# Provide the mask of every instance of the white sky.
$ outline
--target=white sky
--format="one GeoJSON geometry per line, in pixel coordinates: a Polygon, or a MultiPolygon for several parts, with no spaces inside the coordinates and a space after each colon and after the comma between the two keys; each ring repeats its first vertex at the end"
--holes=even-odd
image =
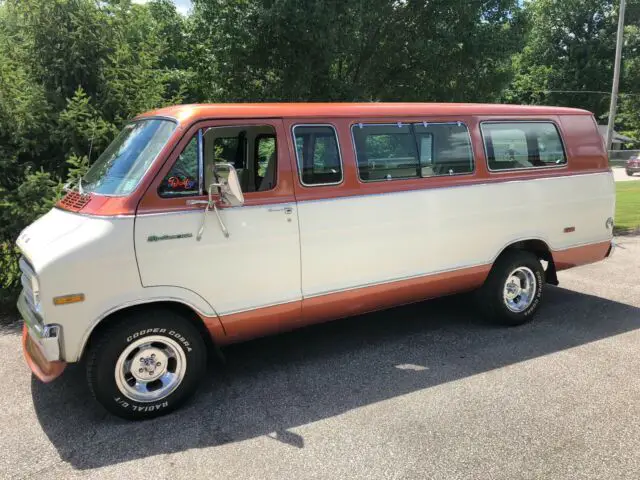
{"type": "MultiPolygon", "coordinates": [[[[191,7],[191,0],[173,0],[174,5],[175,4],[178,11],[183,14],[187,14],[189,10],[191,7]]],[[[142,4],[147,3],[148,0],[133,0],[133,3],[137,3],[142,4]]]]}

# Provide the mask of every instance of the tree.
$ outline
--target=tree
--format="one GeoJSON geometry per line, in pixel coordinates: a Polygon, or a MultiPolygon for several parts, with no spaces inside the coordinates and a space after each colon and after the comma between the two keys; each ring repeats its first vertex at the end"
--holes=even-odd
{"type": "Polygon", "coordinates": [[[503,0],[452,2],[448,0],[417,1],[347,0],[341,2],[285,0],[271,1],[234,0],[215,2],[196,0],[194,4],[194,39],[199,48],[195,67],[201,95],[213,100],[433,100],[494,100],[509,79],[510,57],[520,46],[521,34],[520,12],[516,1],[503,0]]]}
{"type": "MultiPolygon", "coordinates": [[[[524,50],[513,58],[514,78],[503,98],[508,102],[532,104],[546,104],[586,108],[602,120],[606,118],[609,106],[618,15],[618,3],[611,0],[537,0],[526,3],[527,22],[529,27],[524,50]]],[[[631,26],[624,32],[627,39],[624,49],[624,74],[622,78],[621,91],[638,89],[632,72],[636,71],[638,35],[634,34],[640,13],[640,1],[630,0],[625,23],[631,26]]]]}
{"type": "Polygon", "coordinates": [[[187,23],[167,0],[157,0],[148,5],[133,5],[130,0],[95,1],[89,0],[8,0],[0,3],[0,285],[5,292],[18,286],[16,260],[13,243],[22,228],[52,207],[68,176],[79,176],[108,144],[125,121],[140,113],[163,105],[182,102],[188,88],[189,76],[185,68],[187,23]]]}
{"type": "MultiPolygon", "coordinates": [[[[619,96],[618,108],[616,118],[616,127],[624,133],[640,142],[640,31],[640,27],[636,18],[635,23],[632,18],[631,24],[626,25],[624,34],[625,42],[623,49],[624,59],[622,66],[622,95],[619,96]]],[[[640,9],[636,9],[636,12],[640,13],[640,9]]]]}

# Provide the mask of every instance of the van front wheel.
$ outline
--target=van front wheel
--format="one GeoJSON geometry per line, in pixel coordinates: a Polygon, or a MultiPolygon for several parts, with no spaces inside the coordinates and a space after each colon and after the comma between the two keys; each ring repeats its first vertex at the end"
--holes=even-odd
{"type": "Polygon", "coordinates": [[[495,263],[485,283],[478,293],[480,306],[489,320],[512,326],[520,325],[531,320],[541,302],[544,280],[544,271],[538,258],[530,252],[514,250],[503,253],[495,263]]]}
{"type": "Polygon", "coordinates": [[[128,315],[101,332],[92,344],[87,357],[87,379],[93,395],[108,411],[120,417],[132,420],[147,419],[167,414],[178,407],[193,394],[206,369],[206,345],[198,330],[188,321],[174,311],[157,309],[128,315]]]}

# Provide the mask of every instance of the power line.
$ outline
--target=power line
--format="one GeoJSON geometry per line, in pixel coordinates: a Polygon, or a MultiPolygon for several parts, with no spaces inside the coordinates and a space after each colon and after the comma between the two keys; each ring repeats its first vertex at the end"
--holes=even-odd
{"type": "MultiPolygon", "coordinates": [[[[611,96],[611,92],[604,91],[586,90],[528,90],[518,90],[508,89],[504,92],[519,93],[539,93],[543,94],[556,93],[581,94],[599,94],[611,96]]],[[[618,93],[618,96],[640,96],[640,93],[618,93]]]]}

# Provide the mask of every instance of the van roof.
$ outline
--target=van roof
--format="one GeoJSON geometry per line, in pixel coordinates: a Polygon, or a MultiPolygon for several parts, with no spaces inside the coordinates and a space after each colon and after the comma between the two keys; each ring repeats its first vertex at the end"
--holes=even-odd
{"type": "Polygon", "coordinates": [[[177,119],[181,123],[188,123],[207,118],[275,118],[298,117],[359,117],[424,116],[473,115],[554,115],[567,114],[592,115],[588,111],[574,108],[543,106],[530,106],[503,104],[443,103],[382,103],[370,102],[368,103],[245,103],[223,104],[197,104],[179,105],[162,108],[142,114],[138,118],[154,116],[164,116],[177,119]]]}

